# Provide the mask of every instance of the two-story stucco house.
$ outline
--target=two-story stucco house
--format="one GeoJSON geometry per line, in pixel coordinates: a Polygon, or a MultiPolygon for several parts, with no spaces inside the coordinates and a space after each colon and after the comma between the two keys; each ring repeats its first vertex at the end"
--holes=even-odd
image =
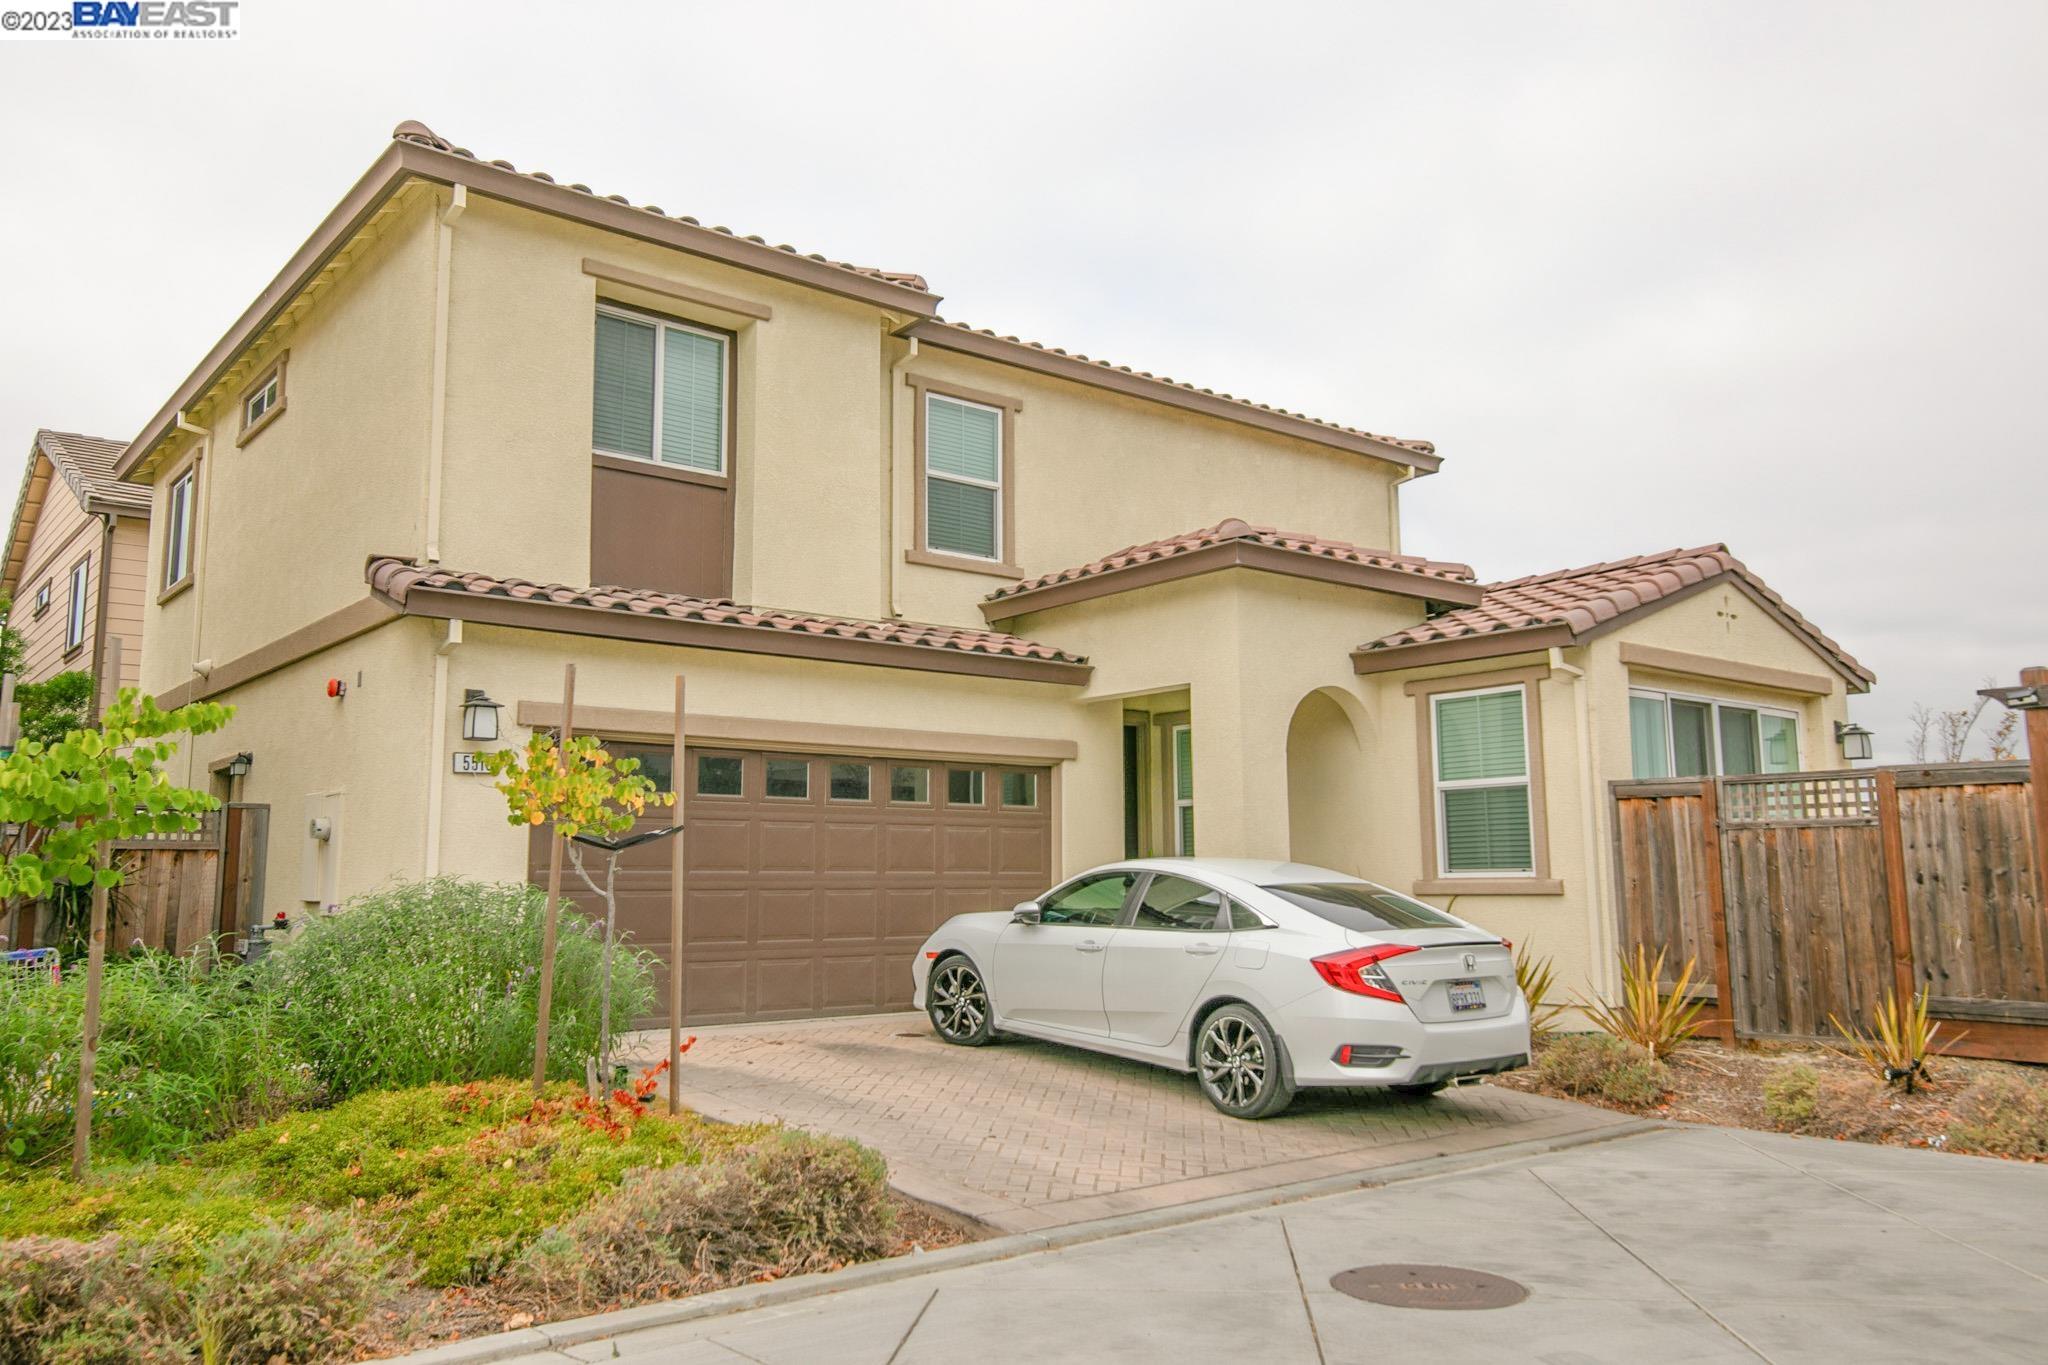
{"type": "MultiPolygon", "coordinates": [[[[1374,434],[943,320],[922,277],[845,265],[478,158],[410,123],[121,456],[118,473],[155,489],[144,684],[168,704],[203,696],[236,704],[237,719],[191,758],[192,777],[247,752],[238,798],[272,805],[267,908],[295,912],[423,873],[526,878],[537,846],[485,778],[457,772],[465,697],[501,702],[505,743],[559,722],[563,662],[577,663],[576,726],[619,743],[684,792],[688,820],[685,1009],[698,1022],[871,1010],[907,1001],[909,954],[947,914],[1009,905],[1065,874],[1133,852],[1291,856],[1373,876],[1535,944],[1581,985],[1610,951],[1605,783],[1634,774],[1837,767],[1832,727],[1870,676],[1717,545],[1486,586],[1465,566],[1401,552],[1399,486],[1440,468],[1430,444],[1374,434]],[[691,761],[673,775],[665,751],[677,673],[686,675],[691,761]]],[[[624,879],[623,917],[641,943],[667,957],[668,853],[653,847],[624,879]]]]}
{"type": "Polygon", "coordinates": [[[85,671],[95,679],[94,706],[107,694],[118,654],[121,685],[134,686],[141,680],[141,652],[151,489],[113,477],[112,467],[124,448],[122,442],[43,429],[34,435],[14,513],[4,571],[0,569],[0,595],[12,602],[6,625],[21,636],[24,649],[18,683],[39,683],[65,672],[85,671]]]}

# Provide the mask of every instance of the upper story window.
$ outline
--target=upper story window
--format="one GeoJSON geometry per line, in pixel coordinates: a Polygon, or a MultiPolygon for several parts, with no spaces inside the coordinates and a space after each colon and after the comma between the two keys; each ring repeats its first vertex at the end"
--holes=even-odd
{"type": "Polygon", "coordinates": [[[1637,778],[1732,776],[1798,771],[1800,765],[1797,715],[1794,711],[1639,689],[1630,691],[1632,773],[1637,778]]]}
{"type": "Polygon", "coordinates": [[[187,581],[191,573],[191,547],[196,479],[196,465],[187,469],[172,482],[167,498],[163,583],[163,591],[167,592],[187,581]]]}
{"type": "Polygon", "coordinates": [[[34,596],[33,609],[33,616],[39,617],[47,611],[51,605],[53,586],[52,581],[46,580],[38,588],[34,596]]]}
{"type": "Polygon", "coordinates": [[[714,475],[726,474],[728,337],[723,334],[607,305],[597,309],[592,449],[598,453],[640,459],[714,475]]]}
{"type": "Polygon", "coordinates": [[[1435,803],[1439,868],[1444,876],[1483,874],[1534,875],[1536,865],[1524,686],[1517,685],[1480,691],[1437,695],[1432,698],[1435,803]]]}
{"type": "Polygon", "coordinates": [[[261,430],[282,414],[285,404],[286,356],[280,356],[278,360],[244,391],[241,403],[241,420],[236,445],[245,444],[261,430]]]}
{"type": "Polygon", "coordinates": [[[84,646],[86,625],[86,608],[89,580],[90,555],[77,562],[70,571],[65,638],[66,653],[84,646]]]}
{"type": "Polygon", "coordinates": [[[1002,543],[1004,486],[1003,410],[930,391],[924,394],[925,550],[1001,562],[1008,549],[1002,543]]]}

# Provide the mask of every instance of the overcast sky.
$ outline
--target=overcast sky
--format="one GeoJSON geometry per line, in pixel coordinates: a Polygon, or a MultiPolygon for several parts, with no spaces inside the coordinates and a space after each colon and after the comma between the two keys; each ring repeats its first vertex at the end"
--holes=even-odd
{"type": "Polygon", "coordinates": [[[951,317],[1386,433],[1435,440],[1445,468],[1404,493],[1406,549],[1470,561],[1487,579],[1720,540],[1881,678],[1853,710],[1899,760],[1912,704],[1963,705],[1984,677],[2048,661],[2048,80],[2048,4],[1200,4],[442,5],[243,0],[237,42],[0,44],[0,484],[10,495],[38,425],[130,438],[409,117],[480,153],[846,260],[925,273],[951,317]]]}

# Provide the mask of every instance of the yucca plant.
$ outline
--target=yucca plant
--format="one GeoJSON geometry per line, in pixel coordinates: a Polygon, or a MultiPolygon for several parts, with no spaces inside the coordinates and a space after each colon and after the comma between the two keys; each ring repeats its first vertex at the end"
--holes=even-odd
{"type": "Polygon", "coordinates": [[[1901,1003],[1895,990],[1888,992],[1874,1012],[1874,1030],[1869,1033],[1845,1023],[1830,1012],[1829,1023],[1870,1070],[1887,1084],[1901,1084],[1907,1093],[1913,1093],[1916,1079],[1924,1075],[1926,1059],[1938,1051],[1934,1043],[1941,1025],[1929,1018],[1927,989],[1901,1003]]]}
{"type": "Polygon", "coordinates": [[[1556,1032],[1555,1024],[1567,1007],[1554,1001],[1555,973],[1552,960],[1548,955],[1537,959],[1526,944],[1515,952],[1514,963],[1517,984],[1528,1005],[1532,1037],[1547,1038],[1556,1032]]]}
{"type": "Polygon", "coordinates": [[[1643,1048],[1653,1059],[1662,1060],[1672,1054],[1698,1031],[1705,1001],[1688,999],[1696,959],[1688,959],[1668,995],[1659,988],[1666,954],[1661,949],[1652,962],[1645,947],[1638,944],[1633,962],[1625,955],[1621,958],[1622,992],[1620,1003],[1611,1006],[1601,1001],[1581,999],[1576,1002],[1597,1027],[1623,1041],[1643,1048]]]}

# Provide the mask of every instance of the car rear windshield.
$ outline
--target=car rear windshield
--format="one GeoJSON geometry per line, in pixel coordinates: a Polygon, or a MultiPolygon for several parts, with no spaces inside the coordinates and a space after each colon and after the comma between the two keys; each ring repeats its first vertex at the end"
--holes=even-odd
{"type": "Polygon", "coordinates": [[[1336,883],[1303,883],[1265,886],[1266,890],[1322,918],[1347,929],[1368,932],[1404,929],[1462,927],[1458,922],[1425,903],[1373,884],[1340,882],[1336,883]]]}

